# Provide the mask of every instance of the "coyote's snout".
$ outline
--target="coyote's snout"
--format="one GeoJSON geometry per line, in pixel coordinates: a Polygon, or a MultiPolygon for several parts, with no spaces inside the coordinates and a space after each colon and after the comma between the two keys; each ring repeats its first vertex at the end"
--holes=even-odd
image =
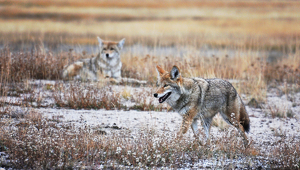
{"type": "Polygon", "coordinates": [[[142,85],[148,83],[145,81],[141,81],[136,79],[130,78],[126,78],[121,76],[121,72],[122,64],[120,54],[125,42],[125,39],[120,40],[119,42],[109,41],[104,41],[98,37],[97,38],[99,43],[99,47],[100,51],[96,57],[88,58],[79,60],[70,65],[66,66],[62,74],[62,79],[68,80],[72,79],[86,81],[99,81],[108,80],[113,83],[125,84],[142,85]]]}
{"type": "Polygon", "coordinates": [[[64,69],[62,75],[63,79],[72,79],[97,81],[97,80],[105,78],[109,78],[113,79],[117,82],[121,80],[121,70],[122,64],[120,54],[125,42],[125,38],[118,42],[110,41],[104,41],[98,37],[97,37],[99,44],[100,53],[95,57],[84,59],[79,60],[68,66],[64,69]]]}
{"type": "Polygon", "coordinates": [[[173,66],[172,70],[168,72],[163,69],[159,66],[156,66],[158,74],[158,83],[159,87],[154,96],[159,99],[159,103],[167,102],[172,108],[180,114],[183,118],[180,130],[178,134],[179,135],[186,133],[190,126],[194,133],[195,137],[198,137],[198,120],[201,119],[206,135],[206,140],[208,140],[212,118],[218,113],[220,113],[224,120],[228,123],[236,127],[242,136],[246,147],[248,144],[248,140],[246,134],[244,133],[250,131],[250,120],[243,103],[240,97],[233,86],[227,81],[220,79],[185,78],[182,77],[179,69],[177,66],[173,66]]]}
{"type": "Polygon", "coordinates": [[[159,98],[159,103],[163,103],[171,94],[172,92],[171,91],[167,91],[162,94],[158,94],[156,93],[155,92],[154,97],[159,98]]]}

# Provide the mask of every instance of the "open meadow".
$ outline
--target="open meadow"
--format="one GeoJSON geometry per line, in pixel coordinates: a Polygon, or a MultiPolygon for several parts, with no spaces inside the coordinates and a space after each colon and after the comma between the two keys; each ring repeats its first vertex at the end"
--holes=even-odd
{"type": "MultiPolygon", "coordinates": [[[[300,1],[219,1],[167,0],[141,1],[127,0],[121,1],[85,0],[24,0],[16,1],[2,0],[0,6],[0,168],[11,169],[173,169],[181,168],[188,169],[300,169],[300,1]],[[195,141],[191,128],[180,140],[176,136],[183,118],[165,103],[161,105],[153,95],[156,90],[157,73],[155,69],[155,65],[160,65],[170,71],[174,64],[181,68],[183,77],[223,78],[232,83],[243,100],[250,118],[250,131],[247,135],[251,144],[245,148],[241,137],[236,129],[225,122],[219,114],[213,119],[210,144],[202,146],[195,141]],[[95,82],[66,81],[62,79],[62,72],[65,67],[77,60],[96,56],[99,52],[97,36],[105,40],[119,41],[126,38],[124,48],[121,52],[122,77],[148,81],[146,85],[108,84],[101,81],[95,82]]],[[[200,141],[205,138],[204,130],[200,124],[200,141]]]]}

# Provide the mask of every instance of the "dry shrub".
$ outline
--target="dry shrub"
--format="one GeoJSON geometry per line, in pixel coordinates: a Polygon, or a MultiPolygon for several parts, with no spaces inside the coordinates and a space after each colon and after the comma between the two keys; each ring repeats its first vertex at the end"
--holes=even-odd
{"type": "Polygon", "coordinates": [[[98,128],[94,128],[87,126],[79,127],[66,123],[61,123],[41,117],[39,113],[31,110],[25,117],[17,122],[7,122],[3,119],[1,123],[0,144],[1,151],[8,153],[10,161],[2,165],[8,168],[26,168],[49,169],[86,168],[90,169],[107,168],[155,168],[160,167],[179,168],[184,167],[211,168],[259,168],[263,167],[268,168],[299,168],[300,143],[296,136],[288,139],[282,135],[280,140],[272,145],[261,150],[251,145],[247,148],[244,148],[242,138],[240,138],[236,129],[231,126],[228,131],[222,132],[220,137],[211,136],[211,144],[202,147],[195,141],[193,136],[184,135],[186,136],[180,139],[176,138],[175,134],[167,133],[162,133],[153,129],[149,128],[140,129],[133,137],[130,131],[126,130],[116,130],[109,134],[103,133],[97,133],[98,128]],[[207,160],[212,160],[210,164],[204,163],[207,160]]]}
{"type": "Polygon", "coordinates": [[[25,51],[17,52],[10,52],[9,48],[5,48],[0,51],[0,58],[1,80],[3,82],[19,82],[25,79],[56,79],[60,78],[60,74],[63,67],[65,63],[61,56],[55,56],[50,52],[47,53],[39,50],[34,50],[23,52],[25,51]]]}
{"type": "Polygon", "coordinates": [[[53,96],[55,103],[58,107],[66,107],[74,109],[95,109],[118,110],[129,110],[131,109],[145,111],[153,110],[158,111],[162,111],[164,108],[160,105],[154,105],[153,100],[149,101],[146,99],[150,96],[150,92],[145,93],[143,92],[134,95],[138,97],[136,97],[129,95],[124,96],[124,92],[110,86],[105,85],[105,86],[101,85],[101,82],[93,84],[87,83],[76,82],[72,82],[68,84],[63,84],[59,83],[55,85],[53,96]],[[134,103],[133,106],[128,106],[124,104],[126,101],[130,101],[134,103]]]}
{"type": "Polygon", "coordinates": [[[73,153],[75,154],[76,149],[71,150],[71,143],[65,143],[66,141],[62,138],[69,138],[71,142],[75,136],[71,135],[65,131],[60,131],[57,126],[46,121],[45,119],[41,120],[39,116],[34,116],[33,119],[28,118],[12,127],[6,127],[1,134],[2,144],[6,147],[11,159],[10,166],[17,168],[38,168],[46,169],[50,167],[54,167],[58,165],[63,168],[66,168],[68,164],[64,164],[69,157],[69,151],[74,151],[73,153]]]}
{"type": "Polygon", "coordinates": [[[275,63],[269,64],[267,64],[264,73],[265,80],[269,82],[274,80],[279,82],[283,82],[294,83],[300,84],[300,60],[299,53],[294,53],[296,54],[291,54],[287,57],[285,57],[281,59],[275,63]]]}
{"type": "Polygon", "coordinates": [[[11,113],[11,111],[10,107],[5,107],[5,104],[1,102],[0,105],[0,118],[1,118],[6,115],[10,113],[11,113]]]}
{"type": "Polygon", "coordinates": [[[275,145],[271,147],[271,151],[269,155],[274,159],[274,161],[271,167],[277,168],[280,167],[284,167],[290,169],[299,169],[300,167],[300,142],[298,138],[297,140],[297,137],[288,138],[287,139],[285,135],[282,135],[281,138],[275,145]]]}
{"type": "MultiPolygon", "coordinates": [[[[156,83],[156,75],[155,65],[162,65],[166,70],[170,70],[173,65],[178,65],[181,69],[182,75],[186,77],[195,77],[233,79],[239,80],[234,85],[240,93],[250,94],[252,98],[254,98],[259,101],[265,101],[266,88],[268,81],[275,80],[281,82],[298,83],[300,74],[299,55],[297,52],[289,57],[285,58],[281,61],[274,64],[268,64],[265,57],[258,56],[254,49],[247,50],[237,47],[237,53],[241,54],[234,57],[226,55],[209,57],[205,56],[194,55],[198,49],[186,47],[190,54],[185,54],[185,57],[171,56],[152,56],[148,55],[142,56],[136,56],[130,53],[126,53],[122,54],[122,63],[123,61],[122,73],[123,77],[135,78],[141,80],[145,80],[153,85],[156,83]]],[[[19,82],[25,79],[60,79],[63,67],[81,58],[86,58],[91,56],[79,54],[71,50],[66,53],[61,53],[55,54],[50,51],[47,52],[42,46],[36,46],[36,48],[25,52],[10,52],[10,48],[5,48],[0,51],[1,87],[4,87],[6,82],[19,82]]],[[[1,94],[7,93],[4,88],[1,88],[1,94]]]]}
{"type": "Polygon", "coordinates": [[[97,109],[104,108],[108,110],[113,109],[122,109],[123,107],[120,100],[121,100],[120,94],[113,91],[111,87],[107,86],[108,87],[103,87],[99,89],[98,88],[94,86],[90,86],[86,84],[82,84],[79,82],[75,82],[68,85],[58,84],[55,85],[55,91],[53,95],[55,102],[58,107],[68,107],[74,109],[83,109],[81,108],[90,109],[97,109]]]}
{"type": "MultiPolygon", "coordinates": [[[[263,57],[258,57],[255,52],[239,50],[240,53],[246,53],[250,55],[247,55],[231,57],[227,55],[210,57],[193,55],[188,55],[184,57],[169,56],[152,56],[148,55],[144,56],[130,56],[126,55],[122,59],[123,64],[122,75],[139,79],[147,80],[151,84],[155,84],[157,79],[156,65],[161,65],[165,70],[170,71],[173,65],[177,65],[181,70],[182,75],[186,77],[220,78],[238,80],[234,85],[240,93],[250,94],[251,96],[259,101],[264,101],[265,99],[267,85],[264,78],[264,72],[266,63],[266,59],[263,57]]],[[[191,53],[195,52],[195,49],[191,49],[191,53]]]]}
{"type": "Polygon", "coordinates": [[[34,113],[33,116],[27,116],[23,122],[19,123],[13,128],[6,128],[1,135],[1,145],[5,146],[6,150],[10,155],[11,161],[9,167],[20,168],[73,168],[88,167],[92,169],[101,167],[106,168],[128,167],[130,166],[142,168],[168,167],[173,168],[188,167],[196,164],[198,168],[217,167],[230,168],[235,167],[235,160],[240,160],[239,167],[248,168],[259,168],[259,166],[278,168],[296,168],[299,163],[299,143],[282,139],[279,143],[272,147],[272,154],[269,154],[268,159],[264,159],[267,155],[258,152],[258,150],[252,146],[246,149],[243,147],[242,140],[237,137],[238,133],[235,129],[231,128],[220,137],[212,137],[211,142],[213,144],[203,147],[199,146],[192,137],[177,139],[172,134],[164,133],[160,133],[152,129],[142,129],[134,138],[130,138],[130,132],[124,131],[118,131],[108,135],[98,134],[91,127],[77,128],[71,125],[66,125],[60,126],[49,120],[44,119],[34,113]],[[216,161],[212,164],[206,166],[198,162],[199,160],[212,159],[216,161]],[[255,162],[260,160],[259,164],[249,167],[249,162],[255,162]],[[242,157],[247,156],[247,158],[242,157]]]}
{"type": "Polygon", "coordinates": [[[282,7],[296,5],[298,4],[298,2],[290,1],[285,2],[277,1],[272,1],[272,3],[261,1],[250,2],[246,1],[230,1],[226,2],[222,1],[194,1],[176,0],[175,2],[166,0],[161,1],[155,0],[148,0],[141,2],[132,0],[118,1],[100,1],[94,0],[86,1],[82,0],[70,1],[59,1],[37,0],[27,0],[25,1],[18,1],[14,2],[8,1],[2,1],[1,4],[4,5],[15,5],[28,7],[33,6],[37,6],[46,7],[51,6],[86,7],[119,7],[136,8],[140,7],[145,8],[167,8],[198,7],[225,7],[223,6],[230,7],[250,7],[259,8],[282,7]]]}
{"type": "Polygon", "coordinates": [[[281,105],[276,105],[272,104],[267,106],[268,112],[266,112],[267,115],[268,113],[269,112],[272,118],[277,118],[275,117],[284,118],[293,118],[294,116],[294,114],[292,110],[288,106],[283,104],[281,105]]]}
{"type": "MultiPolygon", "coordinates": [[[[221,167],[234,166],[235,162],[228,164],[223,164],[227,160],[238,160],[244,156],[252,156],[254,148],[251,146],[246,150],[242,144],[242,140],[237,138],[237,132],[233,130],[226,133],[220,138],[212,138],[211,145],[201,147],[198,143],[194,141],[194,137],[187,137],[180,139],[169,133],[161,133],[150,128],[141,129],[134,137],[130,137],[132,133],[129,131],[119,130],[107,135],[99,134],[92,128],[88,126],[82,127],[76,127],[71,124],[59,124],[50,120],[43,118],[32,110],[25,118],[13,126],[5,123],[0,128],[2,130],[0,143],[6,150],[10,157],[10,162],[5,166],[16,168],[36,168],[40,169],[57,168],[61,169],[72,168],[79,168],[85,166],[91,169],[102,167],[103,168],[113,168],[131,166],[142,168],[157,167],[161,166],[174,168],[187,167],[198,163],[199,159],[211,159],[218,160],[211,167],[221,167]]],[[[202,164],[198,164],[199,168],[206,168],[202,164]]],[[[247,166],[246,162],[243,166],[247,166]]]]}

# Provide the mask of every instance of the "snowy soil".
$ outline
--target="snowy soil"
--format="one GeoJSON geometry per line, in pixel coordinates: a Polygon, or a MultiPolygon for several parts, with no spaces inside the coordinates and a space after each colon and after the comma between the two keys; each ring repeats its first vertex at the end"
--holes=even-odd
{"type": "MultiPolygon", "coordinates": [[[[78,127],[84,127],[88,126],[95,130],[101,130],[106,134],[117,133],[121,131],[130,131],[130,135],[133,137],[145,129],[149,128],[154,129],[159,133],[169,133],[174,135],[178,132],[182,118],[178,113],[165,111],[161,112],[151,111],[140,111],[132,110],[128,111],[120,110],[106,110],[102,109],[98,110],[78,110],[63,108],[58,108],[52,107],[54,102],[49,91],[43,91],[44,87],[41,85],[37,89],[40,93],[45,96],[45,106],[49,106],[48,108],[38,107],[33,109],[38,111],[48,118],[54,120],[60,124],[64,124],[68,123],[78,127]]],[[[260,153],[269,152],[268,147],[273,145],[281,140],[283,135],[287,141],[292,137],[299,142],[300,140],[300,125],[299,121],[300,115],[300,93],[295,93],[291,96],[287,95],[278,95],[277,89],[274,90],[270,89],[267,95],[267,102],[261,106],[263,108],[254,108],[246,106],[247,111],[250,117],[250,131],[247,135],[251,142],[260,153]],[[293,115],[290,117],[282,118],[278,117],[272,118],[270,114],[272,109],[276,109],[276,112],[284,112],[281,114],[286,114],[288,110],[293,115]]],[[[135,88],[120,86],[114,86],[115,91],[129,89],[130,93],[133,95],[146,91],[150,100],[157,100],[151,96],[154,89],[146,88],[135,88]]],[[[221,123],[223,128],[212,126],[210,135],[216,137],[221,137],[224,130],[230,130],[235,129],[225,123],[221,123]]],[[[213,160],[200,160],[196,165],[188,165],[196,168],[208,166],[213,163],[213,160]]],[[[3,98],[0,100],[14,103],[19,101],[17,100],[23,97],[9,97],[5,99],[3,98]]],[[[218,115],[213,119],[217,122],[221,122],[222,116],[218,115]]],[[[244,103],[248,103],[249,101],[243,94],[242,96],[244,103]]],[[[45,81],[43,85],[50,84],[54,85],[53,81],[45,81]]],[[[192,136],[193,134],[190,128],[186,135],[192,136]]],[[[235,160],[242,164],[244,157],[239,160],[235,160]]],[[[264,164],[260,162],[252,162],[255,164],[264,164]]],[[[25,109],[18,106],[14,106],[19,109],[25,109]]],[[[202,132],[203,130],[199,123],[199,127],[202,132]]],[[[260,160],[265,159],[269,159],[267,158],[260,158],[260,160]]],[[[224,162],[229,161],[230,163],[230,160],[224,160],[224,162]]],[[[130,103],[130,101],[124,101],[130,103]]]]}

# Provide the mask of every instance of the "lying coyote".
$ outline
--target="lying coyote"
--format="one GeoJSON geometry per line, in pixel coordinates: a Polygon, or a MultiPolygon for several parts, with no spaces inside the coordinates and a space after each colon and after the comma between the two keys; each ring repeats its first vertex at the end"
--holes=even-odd
{"type": "Polygon", "coordinates": [[[63,79],[72,79],[85,81],[89,80],[90,81],[95,81],[104,80],[108,77],[110,82],[118,83],[131,84],[146,84],[146,81],[140,81],[135,79],[127,78],[122,78],[121,73],[122,64],[121,60],[120,53],[123,48],[126,39],[123,39],[118,42],[108,41],[104,41],[98,37],[97,38],[99,43],[99,47],[100,51],[96,57],[84,59],[79,60],[68,66],[64,68],[62,75],[63,79]]]}

